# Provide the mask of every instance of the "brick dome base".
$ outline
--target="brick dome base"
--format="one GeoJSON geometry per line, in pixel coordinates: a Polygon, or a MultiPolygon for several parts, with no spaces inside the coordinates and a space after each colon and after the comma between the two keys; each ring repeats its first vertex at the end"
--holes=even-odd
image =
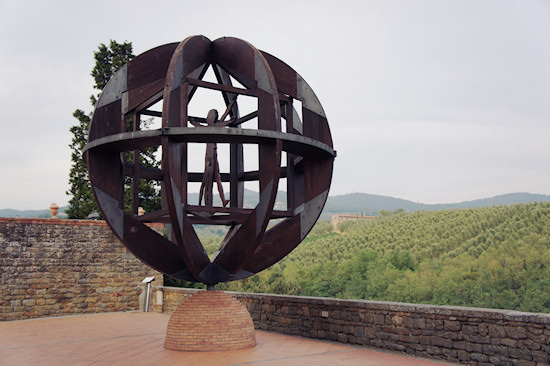
{"type": "Polygon", "coordinates": [[[247,310],[239,301],[223,291],[201,291],[180,304],[170,318],[167,329],[164,347],[168,349],[184,351],[203,351],[232,350],[252,347],[256,345],[254,325],[250,315],[247,310]]]}

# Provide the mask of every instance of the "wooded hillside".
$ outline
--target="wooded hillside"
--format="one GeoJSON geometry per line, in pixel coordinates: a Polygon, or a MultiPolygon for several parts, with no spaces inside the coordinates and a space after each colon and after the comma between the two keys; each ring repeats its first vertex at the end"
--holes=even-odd
{"type": "Polygon", "coordinates": [[[375,219],[341,223],[336,232],[327,221],[318,223],[302,244],[283,260],[269,269],[248,279],[217,286],[229,290],[298,295],[364,299],[510,309],[534,312],[550,312],[550,202],[496,206],[481,208],[417,212],[413,213],[384,211],[375,219]]]}

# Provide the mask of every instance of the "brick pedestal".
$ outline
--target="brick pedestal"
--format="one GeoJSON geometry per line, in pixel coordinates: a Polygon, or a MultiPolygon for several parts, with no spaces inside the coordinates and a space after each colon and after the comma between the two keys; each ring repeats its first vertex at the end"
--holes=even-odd
{"type": "Polygon", "coordinates": [[[252,347],[256,345],[254,325],[250,315],[245,307],[236,299],[222,291],[201,291],[180,304],[170,318],[167,329],[165,344],[165,348],[174,350],[187,351],[210,351],[239,349],[252,347]]]}

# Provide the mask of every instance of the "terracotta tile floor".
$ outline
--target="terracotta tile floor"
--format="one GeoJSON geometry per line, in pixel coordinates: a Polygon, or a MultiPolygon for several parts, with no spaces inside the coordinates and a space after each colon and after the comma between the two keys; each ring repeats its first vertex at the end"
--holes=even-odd
{"type": "Polygon", "coordinates": [[[234,351],[204,352],[182,352],[166,350],[163,346],[169,314],[133,312],[86,315],[5,322],[0,322],[0,365],[153,365],[157,366],[172,365],[316,365],[429,365],[438,366],[450,364],[369,349],[260,331],[256,331],[257,347],[234,351]]]}

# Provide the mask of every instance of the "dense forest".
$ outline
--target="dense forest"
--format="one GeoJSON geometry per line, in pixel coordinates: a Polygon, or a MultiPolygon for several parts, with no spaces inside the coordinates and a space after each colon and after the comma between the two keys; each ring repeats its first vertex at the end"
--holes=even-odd
{"type": "MultiPolygon", "coordinates": [[[[510,309],[533,312],[550,312],[550,202],[478,208],[415,212],[393,211],[381,211],[377,218],[344,222],[335,230],[329,221],[321,221],[292,253],[272,267],[248,279],[216,286],[223,290],[359,299],[510,309]]],[[[214,251],[221,238],[203,238],[208,252],[214,251]]]]}

